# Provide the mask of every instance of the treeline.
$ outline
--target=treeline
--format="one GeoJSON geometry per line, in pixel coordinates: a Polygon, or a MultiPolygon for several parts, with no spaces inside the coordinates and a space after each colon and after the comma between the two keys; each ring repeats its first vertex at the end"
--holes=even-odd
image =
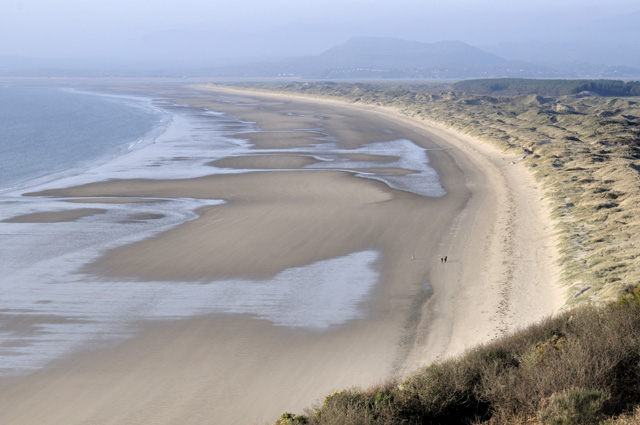
{"type": "Polygon", "coordinates": [[[557,80],[535,79],[478,79],[474,80],[467,80],[454,83],[453,89],[475,94],[507,94],[511,95],[530,94],[545,96],[558,96],[578,94],[584,92],[589,92],[604,96],[640,96],[640,81],[631,81],[627,82],[616,80],[557,80]]]}

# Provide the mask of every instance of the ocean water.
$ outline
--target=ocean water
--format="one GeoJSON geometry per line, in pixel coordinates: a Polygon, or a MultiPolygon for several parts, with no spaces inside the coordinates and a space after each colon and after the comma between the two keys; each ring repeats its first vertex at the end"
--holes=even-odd
{"type": "Polygon", "coordinates": [[[41,179],[52,178],[58,174],[81,169],[123,154],[148,137],[151,131],[162,125],[163,116],[160,110],[142,102],[122,97],[100,96],[58,88],[42,87],[0,86],[0,191],[5,191],[41,179]]]}
{"type": "MultiPolygon", "coordinates": [[[[244,314],[282,326],[320,332],[364,316],[363,302],[380,279],[375,265],[380,253],[367,250],[284,271],[268,281],[145,282],[110,279],[82,272],[83,267],[109,250],[151,237],[197,217],[196,209],[221,203],[225,200],[179,199],[149,199],[140,203],[108,203],[72,204],[63,199],[22,196],[29,192],[119,178],[188,178],[213,174],[240,173],[249,171],[211,167],[210,162],[226,157],[274,153],[254,148],[248,141],[233,136],[239,133],[260,131],[256,124],[216,111],[173,103],[169,92],[162,101],[130,96],[101,95],[53,88],[0,86],[0,277],[0,376],[28,373],[78,349],[101,346],[135,335],[141,323],[158,320],[173,320],[211,313],[244,314]],[[5,220],[29,213],[70,210],[80,208],[97,208],[102,212],[67,223],[13,223],[5,220]],[[29,315],[31,325],[17,332],[10,326],[11,322],[29,315]]],[[[290,152],[316,158],[319,162],[307,168],[345,170],[360,177],[380,180],[392,187],[426,196],[441,196],[445,193],[434,170],[430,167],[427,150],[406,139],[373,143],[351,151],[341,150],[329,133],[323,142],[290,152]],[[406,176],[386,175],[373,171],[382,164],[342,159],[345,152],[393,157],[386,166],[415,170],[406,176]]],[[[317,135],[318,128],[307,130],[317,135]]]]}

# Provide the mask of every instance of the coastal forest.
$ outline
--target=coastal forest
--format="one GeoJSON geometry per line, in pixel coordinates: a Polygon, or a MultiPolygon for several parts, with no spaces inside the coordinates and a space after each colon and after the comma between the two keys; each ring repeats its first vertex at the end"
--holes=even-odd
{"type": "Polygon", "coordinates": [[[612,96],[619,97],[640,96],[640,81],[600,80],[594,80],[530,79],[504,78],[506,79],[481,79],[460,81],[453,84],[453,89],[472,94],[498,94],[519,95],[534,94],[544,96],[559,96],[576,95],[582,93],[591,94],[599,96],[612,96]]]}

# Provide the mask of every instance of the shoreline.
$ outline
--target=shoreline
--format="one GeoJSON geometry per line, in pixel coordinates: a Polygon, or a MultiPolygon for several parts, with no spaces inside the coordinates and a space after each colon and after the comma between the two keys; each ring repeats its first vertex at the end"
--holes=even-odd
{"type": "Polygon", "coordinates": [[[18,196],[32,189],[49,185],[55,185],[60,181],[68,180],[87,173],[94,169],[103,167],[129,154],[154,144],[156,139],[164,134],[171,124],[170,113],[153,104],[153,99],[149,97],[134,96],[123,93],[118,94],[105,92],[96,87],[92,88],[86,87],[79,89],[43,84],[42,88],[56,90],[76,96],[99,98],[103,102],[118,102],[126,109],[144,111],[149,120],[153,122],[146,131],[135,136],[120,138],[113,136],[117,143],[106,143],[110,146],[103,152],[94,155],[90,158],[81,158],[74,164],[67,164],[70,168],[47,170],[45,175],[39,170],[37,175],[33,174],[18,181],[11,181],[7,187],[0,187],[0,196],[18,196]]]}
{"type": "MultiPolygon", "coordinates": [[[[489,202],[501,204],[502,208],[495,220],[500,226],[484,230],[485,234],[493,234],[493,249],[501,252],[501,256],[510,262],[507,267],[488,273],[483,268],[479,277],[477,270],[469,269],[448,273],[436,277],[447,280],[455,277],[455,273],[463,273],[466,278],[459,278],[459,291],[452,291],[450,286],[442,285],[441,290],[446,290],[448,296],[465,294],[466,300],[456,305],[456,314],[451,314],[450,319],[463,314],[470,323],[477,324],[476,319],[486,314],[480,309],[469,309],[473,304],[474,298],[470,288],[463,289],[463,281],[471,282],[480,277],[483,282],[480,287],[487,288],[492,282],[500,282],[498,292],[507,296],[519,295],[513,306],[500,305],[498,317],[490,318],[490,322],[500,320],[502,327],[494,337],[535,322],[545,315],[544,310],[531,308],[530,304],[544,304],[546,296],[552,295],[547,308],[548,315],[557,311],[564,305],[566,288],[559,286],[560,267],[554,262],[558,257],[551,213],[551,207],[548,201],[544,200],[541,185],[535,181],[530,170],[526,168],[518,155],[507,155],[496,147],[487,142],[462,133],[436,122],[418,118],[412,118],[393,108],[350,103],[343,101],[309,96],[274,93],[273,96],[294,99],[309,99],[326,104],[347,105],[355,109],[365,110],[396,119],[408,125],[420,127],[445,140],[447,144],[463,152],[463,157],[456,157],[460,161],[469,161],[476,167],[490,171],[490,188],[501,190],[496,199],[489,202]],[[547,283],[534,288],[530,277],[540,275],[538,282],[547,283]],[[510,288],[504,277],[510,278],[519,283],[517,288],[510,288]],[[513,215],[520,221],[527,219],[528,230],[514,220],[513,215]],[[542,228],[535,228],[536,224],[541,224],[542,228]]],[[[484,341],[484,336],[479,337],[463,331],[474,327],[463,325],[458,327],[460,338],[471,342],[442,352],[436,356],[426,356],[419,364],[427,364],[436,359],[453,356],[484,341]]],[[[462,238],[467,243],[472,242],[475,237],[462,235],[454,231],[447,244],[456,245],[462,250],[464,244],[454,242],[455,238],[462,238]]],[[[424,308],[425,317],[434,317],[427,312],[437,304],[434,296],[424,308]]],[[[489,245],[477,243],[482,238],[475,238],[477,252],[482,252],[489,245]]],[[[240,93],[244,91],[223,88],[219,90],[240,93]]],[[[479,176],[469,177],[469,184],[477,184],[473,179],[479,176]]],[[[255,91],[266,96],[273,95],[269,92],[255,91]]],[[[453,227],[465,227],[461,222],[453,227]]],[[[442,269],[434,269],[438,274],[442,269]]]]}
{"type": "MultiPolygon", "coordinates": [[[[316,259],[336,254],[336,247],[353,242],[351,250],[379,245],[384,258],[378,265],[382,279],[367,302],[369,315],[319,335],[271,326],[252,317],[211,315],[165,324],[150,324],[138,337],[108,349],[76,355],[59,362],[56,368],[12,381],[13,396],[0,385],[0,394],[7,397],[7,405],[29,410],[29,402],[20,398],[45,382],[86,400],[77,421],[70,420],[70,412],[61,407],[51,416],[67,423],[98,417],[106,423],[130,422],[134,423],[219,420],[229,423],[259,423],[271,421],[284,410],[301,409],[334,390],[355,385],[369,385],[397,374],[403,375],[434,360],[459,354],[465,349],[536,320],[561,306],[559,290],[551,297],[556,304],[546,299],[553,286],[544,286],[557,272],[553,265],[553,243],[549,241],[552,230],[543,206],[533,201],[540,191],[526,171],[483,144],[469,145],[471,140],[379,108],[360,108],[336,101],[333,106],[365,115],[372,113],[403,127],[397,131],[414,131],[444,149],[428,152],[444,186],[453,189],[441,199],[423,200],[420,196],[382,187],[382,183],[350,176],[339,177],[328,171],[315,170],[306,185],[286,187],[292,178],[270,181],[256,187],[259,176],[279,179],[278,173],[192,179],[188,181],[139,181],[145,195],[193,196],[195,191],[208,200],[219,181],[219,191],[236,199],[221,207],[207,207],[197,220],[143,243],[115,249],[110,268],[121,271],[128,258],[140,258],[144,251],[158,248],[164,237],[166,253],[173,246],[187,247],[198,233],[208,235],[207,224],[242,217],[241,226],[252,223],[265,227],[283,233],[289,228],[309,231],[308,237],[292,234],[283,240],[282,250],[298,239],[325,239],[326,251],[316,259]],[[245,337],[252,338],[264,352],[258,357],[243,356],[241,362],[231,362],[226,344],[244,352],[254,350],[245,337]],[[225,394],[208,387],[209,383],[226,382],[228,391],[246,391],[233,407],[225,394]],[[184,375],[194,380],[178,395],[158,392],[182,381],[184,375]],[[262,190],[270,187],[283,188],[279,203],[269,203],[262,190]],[[95,404],[106,391],[124,393],[109,400],[110,410],[95,404]],[[426,275],[434,294],[417,301],[426,275]],[[125,395],[138,399],[150,386],[156,389],[142,398],[140,412],[125,395]],[[341,238],[326,238],[326,227],[339,225],[341,238]],[[310,226],[312,215],[330,217],[333,221],[310,226]],[[160,400],[174,401],[156,413],[148,409],[160,400]],[[302,194],[319,203],[303,206],[297,201],[302,194]],[[94,377],[102,388],[84,394],[94,377]],[[246,373],[253,383],[249,390],[238,376],[246,373]],[[300,222],[283,215],[285,210],[299,213],[300,222]],[[340,195],[323,189],[333,185],[345,191],[340,195]],[[251,414],[241,422],[234,411],[251,414]],[[326,206],[350,204],[346,211],[326,206]],[[438,259],[447,254],[450,261],[444,266],[438,259]],[[429,235],[416,234],[415,228],[424,228],[429,235]],[[347,221],[357,213],[358,221],[347,221]],[[478,252],[486,253],[487,258],[479,258],[478,252]],[[212,366],[213,358],[223,365],[212,366]],[[402,220],[389,221],[400,214],[402,220]],[[435,247],[432,240],[443,241],[435,247]]],[[[132,196],[140,187],[129,188],[125,180],[70,189],[66,196],[132,196]]],[[[223,264],[252,249],[250,245],[238,245],[236,252],[232,241],[239,234],[237,229],[217,243],[230,251],[223,264]]],[[[294,245],[301,264],[310,261],[317,248],[294,245]]],[[[332,103],[293,96],[299,102],[331,108],[332,103]]],[[[268,276],[293,265],[288,261],[263,271],[268,276]]],[[[175,272],[177,266],[152,263],[151,268],[175,272]]],[[[38,399],[50,400],[53,395],[46,388],[38,391],[38,399]]],[[[43,424],[44,415],[32,410],[30,419],[43,424]]],[[[235,92],[250,97],[271,97],[262,93],[235,92]]],[[[247,265],[239,264],[226,273],[237,274],[247,265]]],[[[207,237],[195,247],[200,249],[212,241],[207,237]]],[[[150,250],[148,258],[168,258],[150,250]]],[[[276,235],[265,234],[265,243],[276,240],[276,235]]],[[[283,101],[292,99],[285,95],[272,97],[283,101]]],[[[139,274],[140,261],[132,265],[139,274]]]]}
{"type": "MultiPolygon", "coordinates": [[[[501,239],[508,242],[502,244],[503,257],[510,261],[508,269],[500,272],[510,276],[517,275],[520,279],[543,272],[544,276],[538,280],[549,282],[534,291],[535,299],[540,301],[546,291],[550,291],[554,301],[548,311],[556,312],[563,306],[566,299],[566,288],[561,287],[559,283],[560,267],[554,262],[558,257],[556,246],[558,242],[551,217],[551,205],[545,198],[540,183],[536,182],[530,169],[526,168],[519,155],[507,154],[488,142],[463,133],[434,121],[421,118],[411,117],[392,107],[350,103],[346,101],[318,97],[311,95],[298,95],[257,90],[222,87],[213,87],[213,91],[235,94],[245,93],[278,99],[305,100],[322,104],[341,106],[355,110],[365,111],[396,120],[410,126],[422,129],[430,136],[434,136],[449,149],[457,150],[463,153],[454,158],[465,165],[490,171],[490,187],[495,190],[500,188],[502,192],[496,196],[503,205],[499,218],[495,217],[495,222],[501,222],[501,226],[508,230],[498,237],[494,235],[495,240],[501,239]],[[519,229],[519,233],[513,230],[518,226],[524,227],[516,221],[527,221],[528,229],[519,229]],[[542,261],[541,266],[530,266],[542,261]],[[517,265],[515,259],[523,260],[517,265]],[[513,253],[517,253],[517,258],[513,258],[513,253]],[[512,215],[517,215],[517,220],[512,215]]],[[[536,321],[527,320],[525,314],[515,320],[513,326],[521,327],[536,321]]],[[[472,186],[479,186],[473,179],[480,175],[467,176],[467,183],[472,186]]],[[[204,90],[211,90],[210,86],[198,85],[194,87],[204,90]]],[[[526,298],[519,301],[522,306],[529,303],[526,298]]],[[[521,285],[520,290],[527,291],[526,285],[521,285]]],[[[473,276],[475,271],[467,271],[468,276],[473,276]]],[[[530,309],[524,309],[528,313],[536,313],[530,309]]],[[[484,282],[488,282],[492,279],[487,277],[484,282]]],[[[505,280],[498,277],[496,281],[505,280]]]]}

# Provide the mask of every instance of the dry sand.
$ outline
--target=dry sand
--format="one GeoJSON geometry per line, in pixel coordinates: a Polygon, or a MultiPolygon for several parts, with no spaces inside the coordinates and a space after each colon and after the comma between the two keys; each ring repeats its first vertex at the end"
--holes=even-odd
{"type": "MultiPolygon", "coordinates": [[[[226,111],[273,132],[315,127],[320,115],[325,131],[338,137],[343,148],[358,147],[368,142],[405,137],[427,148],[443,148],[428,153],[448,194],[441,198],[426,198],[388,188],[385,184],[337,171],[270,171],[173,181],[112,181],[40,194],[76,197],[126,199],[121,197],[188,197],[226,199],[227,204],[200,209],[200,218],[151,239],[111,251],[87,269],[108,276],[168,280],[208,280],[225,277],[266,278],[288,268],[367,249],[379,250],[380,281],[366,302],[366,317],[323,332],[277,327],[251,317],[214,315],[145,327],[137,337],[112,348],[76,354],[28,377],[5,379],[0,385],[0,424],[261,424],[273,422],[282,411],[300,411],[333,390],[356,385],[366,386],[412,370],[443,356],[450,356],[557,311],[563,303],[562,291],[557,287],[553,233],[539,188],[522,166],[479,142],[427,123],[412,120],[388,110],[282,96],[252,94],[246,104],[261,102],[261,109],[215,101],[204,94],[194,95],[190,103],[226,111]],[[428,298],[424,283],[428,281],[435,292],[428,298]],[[446,264],[439,262],[442,255],[449,256],[446,264]]],[[[279,149],[309,145],[309,133],[283,140],[253,132],[250,138],[260,148],[279,149]]],[[[224,166],[268,168],[262,157],[228,160],[224,166]]],[[[300,166],[300,158],[288,158],[281,151],[272,165],[300,166]]]]}

